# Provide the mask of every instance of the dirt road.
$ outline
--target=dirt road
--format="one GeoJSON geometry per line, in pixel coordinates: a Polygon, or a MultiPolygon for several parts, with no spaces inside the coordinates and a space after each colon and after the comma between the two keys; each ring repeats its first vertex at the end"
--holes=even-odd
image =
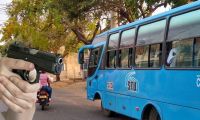
{"type": "Polygon", "coordinates": [[[38,104],[37,106],[36,113],[33,120],[129,120],[131,119],[120,115],[114,116],[116,117],[109,118],[103,115],[100,109],[100,102],[97,101],[95,102],[90,101],[86,100],[86,95],[85,84],[84,82],[80,82],[72,85],[69,85],[66,87],[63,86],[63,84],[54,85],[53,95],[52,102],[48,108],[44,111],[43,112],[38,104]]]}

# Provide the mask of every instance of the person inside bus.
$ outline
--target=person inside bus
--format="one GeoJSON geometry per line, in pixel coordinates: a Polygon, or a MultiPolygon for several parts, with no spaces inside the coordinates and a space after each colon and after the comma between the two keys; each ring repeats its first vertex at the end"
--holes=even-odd
{"type": "Polygon", "coordinates": [[[172,48],[169,53],[167,60],[167,64],[171,67],[175,67],[176,63],[176,61],[177,49],[176,48],[172,48]]]}
{"type": "Polygon", "coordinates": [[[45,71],[41,71],[40,77],[39,78],[39,82],[42,90],[48,91],[47,92],[49,95],[49,101],[51,101],[52,89],[50,85],[51,82],[53,82],[53,78],[48,75],[45,71]]]}
{"type": "MultiPolygon", "coordinates": [[[[34,84],[30,84],[22,79],[20,76],[12,72],[12,69],[18,69],[22,70],[33,71],[35,66],[31,63],[21,60],[14,59],[5,57],[1,57],[3,58],[0,58],[0,113],[0,120],[32,120],[33,116],[35,112],[35,108],[36,94],[39,88],[40,87],[38,83],[34,84]]],[[[31,76],[33,77],[31,78],[36,78],[36,74],[35,77],[31,76]]]]}

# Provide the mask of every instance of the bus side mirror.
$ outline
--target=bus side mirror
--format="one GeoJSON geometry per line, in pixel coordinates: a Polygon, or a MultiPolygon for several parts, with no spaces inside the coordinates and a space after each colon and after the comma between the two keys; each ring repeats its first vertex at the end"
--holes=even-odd
{"type": "Polygon", "coordinates": [[[79,55],[79,64],[84,64],[84,52],[80,52],[79,55]]]}

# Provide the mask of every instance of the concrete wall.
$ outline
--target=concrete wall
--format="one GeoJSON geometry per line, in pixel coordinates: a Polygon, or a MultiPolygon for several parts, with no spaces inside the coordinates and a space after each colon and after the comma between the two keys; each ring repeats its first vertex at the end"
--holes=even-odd
{"type": "MultiPolygon", "coordinates": [[[[71,54],[64,58],[64,69],[61,73],[60,76],[60,80],[63,81],[73,82],[79,80],[84,80],[83,77],[83,73],[81,69],[80,70],[80,65],[78,63],[78,53],[71,53],[71,54]]],[[[54,79],[55,82],[56,80],[56,76],[52,74],[48,74],[54,79]]]]}
{"type": "Polygon", "coordinates": [[[64,59],[64,71],[62,71],[61,75],[61,79],[68,79],[73,80],[82,79],[82,72],[80,68],[80,65],[78,63],[78,54],[76,53],[72,53],[70,54],[66,57],[64,59]]]}

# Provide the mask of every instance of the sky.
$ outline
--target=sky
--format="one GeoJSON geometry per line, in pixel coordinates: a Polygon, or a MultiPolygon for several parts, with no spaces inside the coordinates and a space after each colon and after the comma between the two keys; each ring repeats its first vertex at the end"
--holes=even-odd
{"type": "MultiPolygon", "coordinates": [[[[11,3],[12,0],[0,0],[0,30],[1,28],[2,27],[4,22],[8,19],[8,17],[5,10],[7,4],[11,3]]],[[[2,36],[2,35],[1,33],[0,36],[0,40],[2,36]]]]}
{"type": "Polygon", "coordinates": [[[163,12],[168,11],[171,9],[170,5],[167,5],[166,8],[163,6],[158,8],[152,15],[155,15],[163,12]]]}
{"type": "MultiPolygon", "coordinates": [[[[0,0],[0,29],[1,31],[1,26],[2,28],[4,22],[8,19],[8,15],[6,13],[5,9],[6,5],[10,4],[12,0],[0,0]]],[[[153,14],[154,15],[167,11],[170,9],[170,6],[165,7],[167,8],[162,7],[158,8],[153,14]]],[[[0,36],[0,40],[2,36],[2,35],[1,33],[0,36]]]]}

